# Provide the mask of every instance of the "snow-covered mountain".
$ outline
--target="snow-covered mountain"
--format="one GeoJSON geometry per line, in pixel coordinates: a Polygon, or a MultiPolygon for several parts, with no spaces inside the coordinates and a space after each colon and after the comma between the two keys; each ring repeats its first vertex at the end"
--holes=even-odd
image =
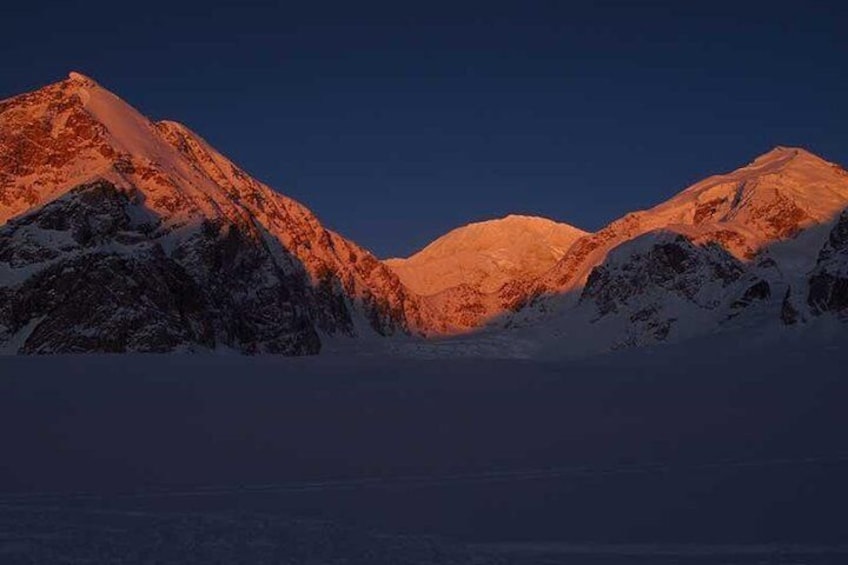
{"type": "Polygon", "coordinates": [[[572,226],[539,217],[511,215],[504,218],[474,223],[455,229],[434,241],[409,258],[384,260],[410,290],[422,296],[422,300],[430,305],[431,309],[441,314],[443,332],[461,331],[477,327],[508,309],[512,288],[534,281],[558,262],[568,251],[572,244],[587,233],[572,226]]]}
{"type": "Polygon", "coordinates": [[[845,309],[840,301],[845,293],[841,283],[846,263],[837,217],[848,205],[848,172],[802,149],[778,147],[737,171],[705,179],[650,210],[632,213],[577,241],[570,250],[550,271],[520,291],[526,300],[517,313],[507,316],[506,325],[519,326],[538,325],[557,343],[576,354],[674,340],[746,325],[759,327],[796,323],[824,311],[837,312],[845,309]]]}
{"type": "Polygon", "coordinates": [[[542,278],[540,290],[558,292],[570,290],[583,284],[592,268],[601,263],[611,249],[637,236],[657,230],[668,230],[680,233],[699,243],[715,242],[740,259],[750,261],[765,248],[777,242],[791,239],[805,229],[831,222],[848,204],[848,172],[802,149],[777,147],[748,165],[730,173],[711,177],[694,185],[668,200],[648,210],[631,213],[577,242],[571,252],[542,278]]]}
{"type": "Polygon", "coordinates": [[[570,225],[539,217],[516,215],[510,215],[503,218],[469,224],[455,229],[440,237],[412,256],[404,259],[389,259],[384,262],[396,272],[406,286],[418,294],[428,296],[465,283],[485,293],[495,292],[511,280],[536,278],[551,268],[585,232],[570,225]]]}
{"type": "Polygon", "coordinates": [[[73,72],[67,80],[0,102],[0,223],[0,336],[0,342],[7,351],[31,352],[157,350],[228,347],[247,352],[266,351],[299,354],[318,352],[322,335],[424,331],[428,325],[416,301],[393,272],[366,251],[323,226],[308,209],[251,178],[187,128],[174,122],[152,122],[89,78],[73,72]]]}
{"type": "Polygon", "coordinates": [[[791,326],[848,311],[848,211],[848,172],[799,148],[778,147],[734,172],[705,179],[653,208],[631,213],[592,234],[542,218],[515,216],[459,227],[409,258],[380,261],[364,249],[325,228],[308,209],[250,177],[186,127],[172,121],[152,122],[89,78],[73,72],[67,80],[0,102],[0,352],[159,351],[229,348],[244,352],[317,353],[329,336],[450,335],[483,329],[480,339],[490,339],[493,332],[507,332],[499,338],[577,354],[681,339],[729,329],[791,326]]]}

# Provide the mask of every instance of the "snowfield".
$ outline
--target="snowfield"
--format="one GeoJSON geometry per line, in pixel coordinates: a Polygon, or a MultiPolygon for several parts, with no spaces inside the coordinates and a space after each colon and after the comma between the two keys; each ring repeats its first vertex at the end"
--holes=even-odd
{"type": "Polygon", "coordinates": [[[639,349],[579,360],[464,358],[420,359],[409,355],[371,356],[350,351],[310,358],[227,355],[100,355],[0,357],[0,562],[111,561],[118,554],[135,564],[153,558],[168,562],[463,563],[844,563],[848,558],[843,512],[848,499],[848,417],[844,409],[848,396],[846,331],[832,319],[798,333],[761,337],[727,333],[676,345],[639,349]]]}

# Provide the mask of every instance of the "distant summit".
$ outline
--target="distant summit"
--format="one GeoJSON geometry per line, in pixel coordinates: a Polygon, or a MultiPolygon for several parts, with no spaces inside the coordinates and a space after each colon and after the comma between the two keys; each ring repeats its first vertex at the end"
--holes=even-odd
{"type": "Polygon", "coordinates": [[[386,262],[409,288],[421,295],[432,295],[458,285],[466,284],[477,288],[483,292],[494,292],[508,281],[535,277],[543,273],[565,254],[574,241],[587,233],[575,227],[540,217],[517,215],[509,215],[503,218],[474,223],[458,228],[439,238],[417,253],[406,259],[390,259],[386,262]]]}
{"type": "Polygon", "coordinates": [[[71,71],[68,76],[68,80],[72,82],[77,84],[90,86],[93,87],[98,85],[94,80],[83,74],[75,71],[71,71]]]}

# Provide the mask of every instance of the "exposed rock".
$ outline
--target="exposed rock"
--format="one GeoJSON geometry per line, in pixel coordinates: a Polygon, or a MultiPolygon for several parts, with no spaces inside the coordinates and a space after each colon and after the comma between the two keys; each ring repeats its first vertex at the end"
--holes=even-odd
{"type": "Polygon", "coordinates": [[[820,252],[815,269],[809,278],[809,286],[808,303],[814,315],[819,315],[827,312],[836,313],[843,313],[848,312],[848,209],[841,215],[831,231],[827,242],[820,252]]]}
{"type": "MultiPolygon", "coordinates": [[[[747,269],[741,262],[715,244],[700,246],[683,236],[667,232],[657,232],[644,235],[613,250],[603,264],[593,269],[580,295],[578,309],[571,315],[578,315],[581,310],[593,313],[589,319],[589,324],[598,326],[591,347],[617,349],[664,341],[680,331],[691,332],[693,323],[705,328],[709,324],[717,325],[726,316],[729,306],[725,298],[742,285],[747,269]],[[686,328],[678,331],[678,326],[685,322],[686,328]]],[[[769,294],[768,285],[753,284],[743,296],[750,300],[769,294]]]]}
{"type": "Polygon", "coordinates": [[[601,316],[618,311],[636,298],[641,298],[647,294],[672,293],[706,308],[715,307],[717,303],[714,297],[703,294],[704,286],[716,284],[723,287],[738,280],[744,271],[743,266],[731,256],[716,246],[705,248],[697,247],[681,235],[661,234],[656,238],[646,235],[641,242],[620,248],[602,265],[593,269],[581,294],[581,302],[594,301],[601,316]]]}
{"type": "Polygon", "coordinates": [[[324,227],[308,209],[250,177],[186,127],[171,121],[152,122],[89,78],[74,73],[69,79],[0,103],[0,351],[39,353],[67,351],[162,351],[227,347],[244,352],[317,353],[323,336],[453,334],[487,325],[513,327],[577,322],[585,325],[557,332],[588,347],[627,347],[711,331],[727,322],[761,318],[791,324],[816,314],[848,312],[848,220],[843,213],[820,252],[824,229],[848,203],[848,172],[801,149],[778,147],[737,171],[704,180],[654,208],[628,214],[592,234],[540,218],[514,216],[457,229],[409,259],[380,262],[372,254],[324,227]],[[773,296],[790,285],[798,290],[795,303],[788,290],[781,305],[773,296]]]}
{"type": "Polygon", "coordinates": [[[779,147],[761,156],[749,165],[728,174],[711,177],[685,190],[669,200],[649,210],[632,213],[577,241],[569,252],[541,279],[537,293],[554,295],[580,288],[586,281],[593,268],[601,264],[611,250],[643,234],[661,229],[681,233],[698,244],[716,243],[742,261],[749,262],[756,258],[760,251],[780,241],[791,239],[807,228],[827,223],[848,204],[848,177],[843,169],[801,149],[779,147]]]}
{"type": "Polygon", "coordinates": [[[758,301],[767,299],[771,297],[771,288],[768,282],[764,280],[760,280],[746,289],[743,295],[738,299],[734,301],[730,304],[731,309],[743,309],[758,301]]]}
{"type": "Polygon", "coordinates": [[[797,323],[802,319],[799,311],[793,304],[791,298],[791,287],[788,287],[781,305],[781,321],[786,325],[793,325],[797,323]]]}
{"type": "Polygon", "coordinates": [[[100,351],[145,351],[229,347],[245,352],[318,353],[321,334],[355,335],[371,331],[382,334],[427,332],[426,313],[391,271],[366,251],[325,228],[304,206],[275,192],[250,177],[183,126],[170,121],[154,124],[90,79],[72,78],[4,102],[0,108],[0,223],[0,298],[0,347],[23,352],[100,351]]]}

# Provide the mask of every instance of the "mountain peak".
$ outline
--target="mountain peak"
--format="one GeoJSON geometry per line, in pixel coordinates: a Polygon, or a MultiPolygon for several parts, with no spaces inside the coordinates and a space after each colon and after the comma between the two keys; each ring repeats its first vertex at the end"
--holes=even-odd
{"type": "Polygon", "coordinates": [[[782,167],[786,165],[800,161],[830,165],[826,160],[801,147],[781,146],[779,145],[754,159],[752,162],[741,170],[748,170],[754,168],[760,169],[765,168],[770,169],[774,167],[782,167]]]}
{"type": "Polygon", "coordinates": [[[492,219],[482,223],[502,223],[525,224],[552,224],[565,225],[561,223],[545,217],[539,216],[520,214],[509,214],[501,218],[492,219]]]}
{"type": "Polygon", "coordinates": [[[791,154],[796,155],[802,152],[807,152],[806,150],[800,147],[786,146],[782,145],[778,145],[773,148],[761,156],[776,155],[780,155],[791,154]]]}
{"type": "Polygon", "coordinates": [[[540,216],[520,214],[508,214],[506,216],[473,222],[454,229],[446,235],[463,233],[466,234],[472,234],[491,233],[492,231],[509,232],[516,229],[527,228],[537,230],[563,229],[581,232],[578,228],[562,222],[540,216]]]}
{"type": "MultiPolygon", "coordinates": [[[[28,347],[27,351],[104,350],[165,350],[223,345],[249,352],[316,353],[321,343],[317,332],[352,336],[363,330],[383,334],[427,330],[419,304],[389,269],[355,244],[324,228],[308,209],[254,179],[182,125],[170,121],[155,124],[116,95],[78,72],[66,79],[0,103],[0,274],[0,295],[5,303],[29,305],[25,292],[40,294],[43,287],[24,284],[33,272],[47,281],[56,300],[47,310],[27,310],[35,337],[26,334],[14,349],[28,347]],[[55,282],[72,271],[86,275],[62,284],[55,282]],[[85,327],[72,321],[76,316],[90,321],[85,327]],[[234,305],[224,313],[216,301],[234,305]],[[183,318],[170,312],[173,308],[187,313],[183,318]]],[[[19,318],[9,319],[9,308],[0,308],[0,350],[8,345],[7,337],[20,331],[19,318]]]]}
{"type": "Polygon", "coordinates": [[[430,296],[451,288],[468,285],[484,293],[492,293],[509,281],[536,276],[554,265],[575,241],[587,233],[570,225],[535,216],[512,214],[505,217],[472,223],[455,229],[438,238],[416,254],[404,259],[390,259],[386,262],[409,288],[418,294],[430,296]]]}
{"type": "Polygon", "coordinates": [[[758,156],[744,168],[755,167],[760,167],[778,163],[782,164],[790,161],[801,154],[804,150],[799,148],[786,146],[775,146],[774,148],[758,156]]]}
{"type": "Polygon", "coordinates": [[[83,74],[76,71],[71,71],[68,75],[68,80],[72,82],[84,84],[96,85],[97,84],[94,80],[87,76],[83,74]]]}

